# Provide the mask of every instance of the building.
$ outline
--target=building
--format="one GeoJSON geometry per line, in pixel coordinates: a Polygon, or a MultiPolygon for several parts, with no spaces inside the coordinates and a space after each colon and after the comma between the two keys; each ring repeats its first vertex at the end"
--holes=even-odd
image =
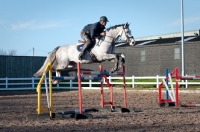
{"type": "MultiPolygon", "coordinates": [[[[181,75],[181,70],[182,65],[181,58],[181,33],[172,33],[170,34],[160,35],[141,38],[136,38],[136,46],[129,47],[129,45],[122,43],[116,45],[115,53],[124,53],[126,56],[126,76],[148,76],[165,75],[165,68],[169,68],[169,71],[172,71],[175,67],[179,67],[179,74],[181,75]]],[[[11,78],[24,77],[32,77],[35,72],[42,66],[46,57],[21,56],[0,56],[0,78],[11,77],[11,78]]],[[[200,35],[199,37],[200,30],[195,30],[191,31],[184,32],[185,62],[185,74],[190,75],[200,75],[200,35]]],[[[109,71],[115,64],[111,61],[105,61],[105,62],[93,64],[87,64],[81,65],[81,68],[85,70],[99,70],[97,66],[102,65],[105,71],[109,71]]],[[[62,75],[67,75],[76,76],[76,68],[62,73],[62,75]]]]}
{"type": "MultiPolygon", "coordinates": [[[[180,68],[179,69],[179,74],[181,74],[182,61],[181,58],[181,33],[173,33],[169,34],[153,36],[152,36],[141,38],[137,38],[136,41],[136,46],[132,47],[128,46],[128,44],[119,44],[116,49],[116,52],[120,52],[122,51],[126,53],[127,66],[128,76],[132,75],[139,76],[165,75],[165,68],[169,68],[169,71],[171,71],[176,67],[180,68]]],[[[196,75],[200,74],[200,36],[199,37],[200,30],[194,30],[192,31],[188,31],[184,33],[185,65],[185,74],[190,75],[196,75]]]]}

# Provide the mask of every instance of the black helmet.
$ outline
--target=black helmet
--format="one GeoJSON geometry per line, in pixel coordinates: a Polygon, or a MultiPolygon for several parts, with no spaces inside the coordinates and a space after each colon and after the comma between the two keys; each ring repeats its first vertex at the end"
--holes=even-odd
{"type": "Polygon", "coordinates": [[[109,22],[106,16],[102,16],[100,17],[100,21],[103,20],[101,21],[109,22]]]}

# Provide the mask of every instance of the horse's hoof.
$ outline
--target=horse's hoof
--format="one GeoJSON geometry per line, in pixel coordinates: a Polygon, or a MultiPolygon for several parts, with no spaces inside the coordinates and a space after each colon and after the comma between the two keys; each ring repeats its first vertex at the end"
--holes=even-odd
{"type": "Polygon", "coordinates": [[[119,68],[113,68],[111,71],[111,73],[113,73],[119,70],[116,70],[119,68]]]}
{"type": "Polygon", "coordinates": [[[121,60],[122,65],[123,64],[125,64],[125,59],[123,57],[121,60]]]}
{"type": "Polygon", "coordinates": [[[54,84],[58,84],[60,82],[58,80],[54,80],[53,83],[54,84]]]}

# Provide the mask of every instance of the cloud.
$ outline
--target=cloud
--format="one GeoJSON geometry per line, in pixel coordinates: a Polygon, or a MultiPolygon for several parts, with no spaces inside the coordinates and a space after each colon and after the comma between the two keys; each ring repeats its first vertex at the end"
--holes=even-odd
{"type": "Polygon", "coordinates": [[[15,30],[23,29],[31,27],[34,23],[35,22],[32,21],[28,22],[24,22],[22,23],[20,22],[16,24],[11,24],[12,29],[15,30]]]}
{"type": "MultiPolygon", "coordinates": [[[[197,17],[192,17],[184,18],[184,24],[191,24],[195,23],[200,22],[200,17],[199,16],[197,17]]],[[[170,23],[169,26],[177,26],[178,24],[178,27],[181,23],[181,19],[177,19],[179,20],[176,20],[170,23]]]]}
{"type": "Polygon", "coordinates": [[[0,25],[7,30],[6,23],[4,20],[0,20],[0,25]]]}
{"type": "Polygon", "coordinates": [[[200,17],[189,17],[191,18],[186,18],[184,21],[185,24],[191,24],[197,22],[199,22],[200,21],[200,17]]]}
{"type": "Polygon", "coordinates": [[[45,22],[41,23],[34,20],[31,21],[27,22],[19,22],[15,24],[11,24],[11,29],[14,30],[18,30],[25,29],[34,30],[47,29],[51,28],[64,27],[67,25],[65,23],[67,22],[49,22],[43,23],[45,22]]]}
{"type": "Polygon", "coordinates": [[[61,27],[62,24],[56,23],[48,23],[46,24],[37,24],[32,26],[31,29],[37,30],[38,29],[43,29],[50,28],[61,27]]]}

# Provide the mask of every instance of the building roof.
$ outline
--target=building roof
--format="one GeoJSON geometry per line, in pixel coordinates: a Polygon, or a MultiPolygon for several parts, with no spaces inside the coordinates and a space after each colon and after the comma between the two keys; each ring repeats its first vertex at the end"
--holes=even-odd
{"type": "MultiPolygon", "coordinates": [[[[182,38],[182,33],[180,32],[176,33],[173,33],[160,35],[144,37],[140,38],[136,38],[135,41],[136,39],[136,45],[134,46],[140,46],[156,44],[174,43],[181,43],[182,39],[181,36],[182,38]]],[[[190,31],[185,31],[184,34],[184,42],[189,42],[200,41],[200,35],[199,37],[200,31],[200,30],[194,30],[190,31]]],[[[127,43],[120,43],[115,46],[117,47],[125,47],[130,45],[127,43]]]]}

